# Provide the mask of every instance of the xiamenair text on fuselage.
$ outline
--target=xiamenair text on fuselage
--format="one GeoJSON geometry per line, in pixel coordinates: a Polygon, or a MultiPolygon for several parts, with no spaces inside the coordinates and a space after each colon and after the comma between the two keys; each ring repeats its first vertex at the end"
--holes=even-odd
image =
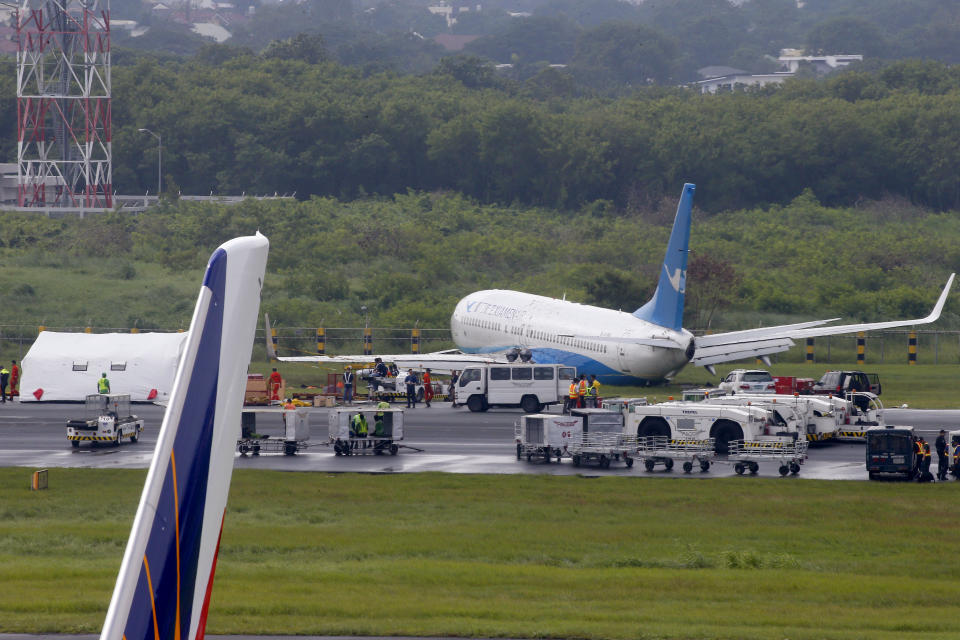
{"type": "Polygon", "coordinates": [[[694,185],[686,184],[683,189],[655,293],[649,301],[632,313],[608,309],[510,290],[486,290],[472,293],[459,301],[451,317],[452,338],[464,354],[527,359],[540,363],[553,363],[575,366],[578,372],[597,375],[603,383],[632,384],[661,381],[672,377],[689,362],[712,370],[714,364],[747,358],[760,357],[787,350],[794,345],[793,339],[839,334],[929,323],[938,319],[954,277],[952,273],[931,314],[924,318],[884,322],[825,326],[837,318],[694,337],[682,324],[694,185]]]}

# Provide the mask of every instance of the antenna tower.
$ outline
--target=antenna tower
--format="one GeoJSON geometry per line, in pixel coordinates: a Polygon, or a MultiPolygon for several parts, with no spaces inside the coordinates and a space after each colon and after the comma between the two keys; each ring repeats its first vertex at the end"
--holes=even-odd
{"type": "Polygon", "coordinates": [[[68,208],[112,208],[111,91],[111,70],[109,0],[20,0],[17,16],[18,60],[17,96],[18,102],[18,203],[19,207],[68,208]]]}

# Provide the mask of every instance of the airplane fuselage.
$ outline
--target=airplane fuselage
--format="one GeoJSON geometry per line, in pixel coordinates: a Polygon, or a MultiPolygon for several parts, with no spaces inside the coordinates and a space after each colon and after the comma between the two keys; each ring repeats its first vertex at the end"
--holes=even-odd
{"type": "Polygon", "coordinates": [[[515,348],[531,350],[534,362],[575,365],[580,373],[594,374],[605,384],[635,384],[669,379],[688,363],[693,353],[693,335],[685,329],[676,331],[653,324],[628,313],[509,290],[486,290],[473,293],[460,300],[451,317],[451,329],[454,342],[464,353],[502,353],[515,348]],[[651,346],[631,343],[630,339],[647,339],[652,338],[670,340],[676,347],[651,346]]]}

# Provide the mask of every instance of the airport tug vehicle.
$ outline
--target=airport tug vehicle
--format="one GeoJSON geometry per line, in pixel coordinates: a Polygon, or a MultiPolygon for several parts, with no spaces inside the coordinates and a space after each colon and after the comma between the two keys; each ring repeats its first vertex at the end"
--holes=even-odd
{"type": "Polygon", "coordinates": [[[124,438],[136,443],[144,429],[144,420],[130,413],[130,396],[126,394],[92,394],[85,397],[85,417],[81,419],[69,419],[66,425],[67,437],[73,448],[79,448],[81,442],[88,441],[92,444],[107,443],[118,446],[124,438]]]}

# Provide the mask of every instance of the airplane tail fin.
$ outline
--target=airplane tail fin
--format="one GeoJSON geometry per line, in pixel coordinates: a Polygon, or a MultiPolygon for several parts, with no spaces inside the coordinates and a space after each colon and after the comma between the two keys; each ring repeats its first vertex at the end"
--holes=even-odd
{"type": "Polygon", "coordinates": [[[268,358],[271,362],[277,360],[277,353],[275,345],[274,346],[273,336],[269,319],[269,315],[265,311],[264,315],[266,351],[268,358]]]}
{"type": "Polygon", "coordinates": [[[101,635],[101,640],[154,640],[158,638],[203,639],[224,514],[232,472],[235,443],[240,434],[240,421],[246,373],[253,343],[269,243],[261,234],[230,240],[215,251],[209,261],[152,460],[101,635]]]}
{"type": "Polygon", "coordinates": [[[684,306],[685,283],[689,248],[692,203],[696,185],[688,183],[684,186],[655,293],[649,301],[633,313],[634,316],[660,326],[675,330],[681,329],[684,306]]]}

